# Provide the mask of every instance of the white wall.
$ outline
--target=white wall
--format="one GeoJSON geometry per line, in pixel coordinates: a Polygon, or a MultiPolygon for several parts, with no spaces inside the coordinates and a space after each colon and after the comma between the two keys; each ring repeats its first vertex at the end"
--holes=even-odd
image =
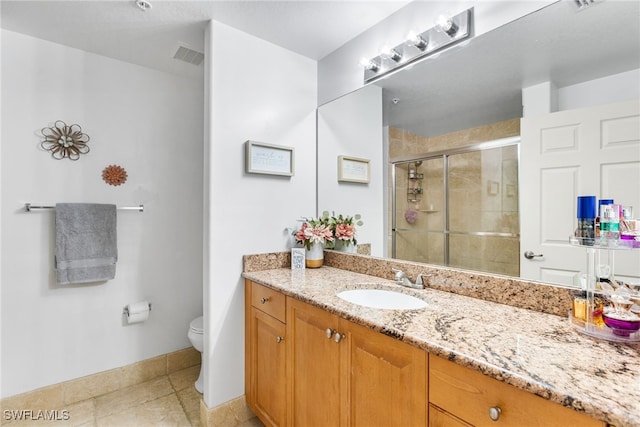
{"type": "Polygon", "coordinates": [[[318,140],[323,142],[318,146],[318,204],[319,212],[327,211],[349,215],[361,214],[364,225],[357,228],[357,242],[371,243],[372,255],[382,257],[385,253],[383,243],[383,233],[379,231],[384,229],[383,165],[383,154],[382,91],[380,87],[371,85],[340,98],[318,109],[318,140]],[[371,175],[369,184],[344,182],[337,181],[338,167],[337,157],[340,155],[369,159],[371,175]]]}
{"type": "Polygon", "coordinates": [[[206,36],[206,100],[205,139],[208,143],[206,175],[208,222],[205,228],[205,317],[205,402],[211,408],[244,394],[244,283],[241,277],[243,254],[285,251],[292,239],[285,229],[296,225],[298,217],[315,215],[316,156],[315,151],[316,119],[316,62],[214,21],[209,24],[206,36]],[[291,177],[245,174],[244,169],[244,143],[247,139],[295,148],[295,175],[291,177]]]}
{"type": "Polygon", "coordinates": [[[629,71],[611,75],[559,88],[552,82],[546,82],[533,86],[523,88],[523,116],[527,117],[559,111],[563,111],[631,100],[640,98],[640,68],[629,71]]]}
{"type": "Polygon", "coordinates": [[[474,35],[478,36],[557,1],[553,0],[506,1],[502,0],[483,1],[475,0],[457,1],[413,1],[384,20],[364,32],[333,52],[321,59],[318,64],[318,104],[321,105],[359,88],[363,86],[364,69],[360,63],[361,58],[372,58],[380,54],[383,46],[395,46],[405,41],[409,31],[421,32],[432,27],[440,14],[447,14],[451,16],[470,8],[474,7],[474,35]]]}
{"type": "Polygon", "coordinates": [[[608,76],[574,85],[563,87],[558,89],[558,110],[560,111],[605,104],[640,98],[640,69],[630,71],[608,76]]]}
{"type": "Polygon", "coordinates": [[[2,31],[2,132],[1,156],[2,250],[2,397],[121,366],[190,346],[187,336],[189,321],[202,313],[202,196],[203,84],[12,32],[2,31]],[[118,262],[115,280],[94,284],[57,287],[53,270],[54,212],[24,212],[24,202],[51,204],[58,202],[93,202],[126,205],[145,204],[145,213],[118,212],[118,262]],[[55,160],[39,147],[41,129],[58,120],[79,124],[90,137],[90,152],[77,161],[55,160]],[[147,298],[154,306],[147,323],[124,326],[121,311],[127,303],[147,298]],[[120,187],[109,186],[101,180],[101,171],[110,164],[119,164],[128,171],[128,181],[120,187]]]}

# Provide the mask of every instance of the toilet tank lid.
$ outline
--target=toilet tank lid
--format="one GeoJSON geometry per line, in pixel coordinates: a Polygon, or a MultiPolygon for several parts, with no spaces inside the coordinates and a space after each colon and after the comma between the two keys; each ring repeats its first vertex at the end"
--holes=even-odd
{"type": "Polygon", "coordinates": [[[190,325],[190,329],[195,332],[199,333],[203,333],[203,316],[201,316],[191,321],[190,325]]]}

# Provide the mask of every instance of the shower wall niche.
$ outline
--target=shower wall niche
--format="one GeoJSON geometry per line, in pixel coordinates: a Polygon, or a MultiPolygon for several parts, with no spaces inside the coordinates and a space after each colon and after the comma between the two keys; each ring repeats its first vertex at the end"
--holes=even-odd
{"type": "Polygon", "coordinates": [[[519,150],[519,138],[509,138],[429,154],[393,163],[392,257],[407,260],[514,276],[519,276],[518,156],[519,150]],[[418,172],[421,177],[420,197],[411,197],[418,172]]]}

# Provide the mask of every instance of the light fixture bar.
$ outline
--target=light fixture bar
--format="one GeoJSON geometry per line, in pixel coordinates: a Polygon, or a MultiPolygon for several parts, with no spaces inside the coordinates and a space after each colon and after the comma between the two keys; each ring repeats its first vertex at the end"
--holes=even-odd
{"type": "Polygon", "coordinates": [[[441,26],[436,26],[419,34],[413,34],[409,39],[371,59],[361,61],[364,67],[364,82],[367,83],[375,80],[391,72],[399,69],[409,64],[468,38],[472,35],[472,20],[473,16],[471,8],[445,20],[447,25],[441,26]],[[364,66],[364,63],[376,65],[373,67],[364,66]],[[396,52],[391,56],[389,52],[396,52]]]}

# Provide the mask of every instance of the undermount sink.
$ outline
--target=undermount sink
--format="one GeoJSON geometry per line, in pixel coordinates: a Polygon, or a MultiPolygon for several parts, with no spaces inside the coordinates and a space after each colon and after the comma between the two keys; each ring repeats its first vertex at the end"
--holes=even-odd
{"type": "Polygon", "coordinates": [[[410,295],[388,290],[372,289],[358,289],[343,291],[337,294],[338,297],[351,303],[372,308],[385,309],[420,309],[426,307],[427,303],[420,299],[410,295]]]}

